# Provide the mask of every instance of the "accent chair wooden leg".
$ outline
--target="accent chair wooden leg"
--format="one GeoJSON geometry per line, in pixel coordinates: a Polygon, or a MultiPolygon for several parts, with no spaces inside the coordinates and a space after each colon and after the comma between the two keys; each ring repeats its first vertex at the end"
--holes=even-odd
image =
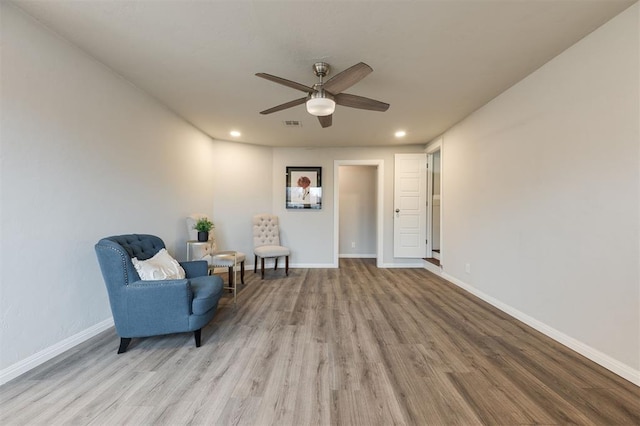
{"type": "Polygon", "coordinates": [[[194,331],[194,335],[196,347],[200,347],[201,345],[201,329],[199,329],[194,331]]]}
{"type": "Polygon", "coordinates": [[[244,279],[245,263],[243,260],[240,265],[241,267],[241,282],[243,285],[245,284],[244,279]]]}
{"type": "Polygon", "coordinates": [[[229,292],[231,293],[234,291],[231,289],[234,285],[234,280],[233,282],[234,273],[233,275],[234,268],[235,267],[232,266],[228,267],[228,276],[229,288],[230,286],[229,292]]]}
{"type": "Polygon", "coordinates": [[[125,353],[129,344],[130,343],[132,339],[130,338],[121,338],[120,345],[117,353],[120,354],[125,353]]]}
{"type": "Polygon", "coordinates": [[[254,273],[258,272],[257,271],[257,264],[258,264],[257,260],[258,258],[256,254],[254,257],[254,273]]]}
{"type": "Polygon", "coordinates": [[[261,279],[264,279],[264,273],[265,261],[264,257],[261,257],[261,279]]]}
{"type": "Polygon", "coordinates": [[[289,257],[288,254],[285,258],[285,270],[286,276],[288,276],[289,266],[289,257]]]}
{"type": "Polygon", "coordinates": [[[277,270],[278,263],[278,259],[276,256],[274,264],[274,270],[277,270]]]}

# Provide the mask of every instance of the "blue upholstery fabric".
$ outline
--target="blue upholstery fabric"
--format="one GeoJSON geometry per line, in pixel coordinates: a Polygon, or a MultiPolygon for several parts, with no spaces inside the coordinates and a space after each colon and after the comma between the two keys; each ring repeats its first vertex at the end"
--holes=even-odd
{"type": "Polygon", "coordinates": [[[187,278],[197,277],[201,276],[208,275],[208,264],[206,260],[200,260],[202,261],[197,261],[181,262],[180,265],[184,268],[185,272],[187,278]]]}
{"type": "Polygon", "coordinates": [[[207,261],[181,262],[188,278],[175,280],[141,281],[131,261],[132,256],[142,260],[149,259],[165,246],[162,240],[157,236],[132,234],[103,238],[94,246],[106,286],[117,333],[122,338],[140,337],[199,330],[213,318],[223,291],[223,283],[221,277],[208,275],[207,261]]]}
{"type": "Polygon", "coordinates": [[[222,286],[219,287],[210,285],[210,276],[206,275],[205,276],[195,277],[190,280],[192,291],[194,296],[192,306],[192,313],[198,315],[202,315],[212,309],[215,309],[222,294],[222,286]]]}

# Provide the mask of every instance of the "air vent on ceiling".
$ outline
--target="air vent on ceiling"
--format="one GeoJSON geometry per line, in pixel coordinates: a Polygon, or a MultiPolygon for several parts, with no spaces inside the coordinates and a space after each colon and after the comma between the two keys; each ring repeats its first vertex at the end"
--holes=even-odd
{"type": "Polygon", "coordinates": [[[296,120],[284,120],[283,123],[285,127],[302,127],[302,123],[300,121],[296,120]]]}

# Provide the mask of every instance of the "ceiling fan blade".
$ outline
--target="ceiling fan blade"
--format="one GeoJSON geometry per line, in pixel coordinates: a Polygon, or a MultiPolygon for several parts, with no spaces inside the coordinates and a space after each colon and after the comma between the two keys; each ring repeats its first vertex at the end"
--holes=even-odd
{"type": "Polygon", "coordinates": [[[306,99],[306,97],[305,97],[294,100],[285,103],[268,109],[260,112],[260,114],[264,115],[279,111],[295,106],[305,103],[306,99]]]}
{"type": "Polygon", "coordinates": [[[368,65],[362,62],[357,64],[337,74],[324,83],[324,89],[334,95],[340,93],[355,84],[374,70],[368,65]]]}
{"type": "Polygon", "coordinates": [[[289,80],[283,78],[268,74],[264,73],[257,73],[254,75],[282,85],[308,93],[313,93],[315,90],[311,87],[289,80]]]}
{"type": "Polygon", "coordinates": [[[329,116],[318,116],[318,119],[320,123],[323,128],[330,127],[332,124],[332,115],[327,115],[329,116]]]}
{"type": "Polygon", "coordinates": [[[344,93],[339,94],[335,95],[335,101],[338,105],[355,108],[376,111],[383,112],[387,110],[390,105],[386,103],[368,98],[344,93]]]}

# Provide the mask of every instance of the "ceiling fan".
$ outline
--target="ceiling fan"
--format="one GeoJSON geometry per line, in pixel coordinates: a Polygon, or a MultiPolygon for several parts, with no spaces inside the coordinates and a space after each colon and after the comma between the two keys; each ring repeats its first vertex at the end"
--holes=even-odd
{"type": "Polygon", "coordinates": [[[350,94],[342,93],[374,70],[368,65],[361,62],[337,74],[325,82],[323,79],[329,74],[330,66],[324,62],[318,62],[313,65],[314,74],[320,79],[312,87],[266,73],[258,73],[254,75],[307,93],[307,96],[259,112],[264,115],[272,113],[305,103],[308,112],[312,115],[317,116],[322,127],[326,128],[332,125],[332,116],[336,105],[368,110],[384,112],[389,108],[389,104],[368,98],[350,94]]]}

